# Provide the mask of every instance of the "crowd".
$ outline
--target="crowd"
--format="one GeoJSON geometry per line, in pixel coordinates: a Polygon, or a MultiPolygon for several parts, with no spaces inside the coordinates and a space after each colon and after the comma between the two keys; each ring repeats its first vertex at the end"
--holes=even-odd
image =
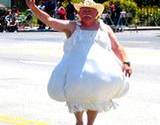
{"type": "Polygon", "coordinates": [[[9,9],[9,10],[3,13],[1,13],[0,18],[0,32],[6,31],[9,32],[13,32],[17,30],[18,30],[18,17],[19,13],[18,9],[14,8],[13,9],[9,9]]]}
{"type": "MultiPolygon", "coordinates": [[[[24,24],[26,26],[32,27],[31,23],[33,16],[33,14],[31,10],[28,10],[26,15],[25,16],[20,14],[20,13],[17,8],[13,8],[11,9],[10,9],[6,12],[2,14],[0,14],[0,32],[6,31],[9,32],[13,32],[17,30],[19,28],[24,28],[24,24]]],[[[66,2],[65,8],[63,4],[64,1],[61,0],[57,1],[49,0],[39,0],[37,3],[39,9],[40,9],[48,13],[49,15],[58,19],[70,20],[74,20],[76,16],[76,11],[73,5],[70,0],[65,1],[66,2]]],[[[46,27],[46,25],[39,20],[38,21],[38,26],[39,24],[38,30],[45,29],[46,27]]]]}

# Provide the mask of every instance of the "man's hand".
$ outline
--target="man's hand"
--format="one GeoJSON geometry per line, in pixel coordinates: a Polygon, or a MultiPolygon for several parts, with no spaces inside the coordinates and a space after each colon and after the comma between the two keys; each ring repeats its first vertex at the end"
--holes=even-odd
{"type": "Polygon", "coordinates": [[[35,5],[35,0],[25,0],[28,7],[31,8],[35,5]]]}
{"type": "Polygon", "coordinates": [[[125,74],[125,76],[130,77],[132,73],[132,69],[130,65],[124,63],[122,67],[122,70],[125,74]]]}

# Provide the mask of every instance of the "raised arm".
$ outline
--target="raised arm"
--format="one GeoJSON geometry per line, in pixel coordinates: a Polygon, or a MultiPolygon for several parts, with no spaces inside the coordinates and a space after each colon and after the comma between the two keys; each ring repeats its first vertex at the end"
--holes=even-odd
{"type": "Polygon", "coordinates": [[[71,22],[67,20],[62,20],[53,18],[45,12],[39,9],[35,4],[35,0],[26,0],[26,3],[29,8],[33,11],[37,18],[50,27],[56,30],[57,31],[64,32],[68,35],[69,35],[73,32],[75,27],[75,23],[73,22],[71,22]]]}

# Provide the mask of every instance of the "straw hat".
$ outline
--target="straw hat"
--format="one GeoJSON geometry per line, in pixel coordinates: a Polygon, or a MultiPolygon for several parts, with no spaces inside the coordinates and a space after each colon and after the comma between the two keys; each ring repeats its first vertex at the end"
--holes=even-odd
{"type": "Polygon", "coordinates": [[[98,16],[99,16],[103,13],[104,7],[102,4],[94,2],[93,0],[84,0],[83,4],[82,2],[78,3],[75,3],[74,5],[75,9],[79,12],[80,8],[82,7],[86,7],[95,8],[98,12],[98,16]]]}

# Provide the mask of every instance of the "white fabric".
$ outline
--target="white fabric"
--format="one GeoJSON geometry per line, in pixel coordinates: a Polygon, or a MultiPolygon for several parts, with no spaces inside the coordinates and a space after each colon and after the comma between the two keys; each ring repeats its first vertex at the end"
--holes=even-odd
{"type": "Polygon", "coordinates": [[[52,74],[48,86],[48,92],[51,97],[52,98],[58,101],[66,101],[70,112],[83,111],[87,110],[87,109],[99,111],[105,111],[109,109],[114,106],[112,99],[120,96],[127,92],[128,88],[128,83],[124,82],[124,75],[121,68],[121,63],[117,57],[116,57],[111,48],[111,42],[105,29],[105,25],[101,21],[99,31],[87,30],[83,30],[77,25],[76,29],[70,38],[65,41],[64,48],[64,54],[62,59],[58,65],[57,65],[52,74]]]}

